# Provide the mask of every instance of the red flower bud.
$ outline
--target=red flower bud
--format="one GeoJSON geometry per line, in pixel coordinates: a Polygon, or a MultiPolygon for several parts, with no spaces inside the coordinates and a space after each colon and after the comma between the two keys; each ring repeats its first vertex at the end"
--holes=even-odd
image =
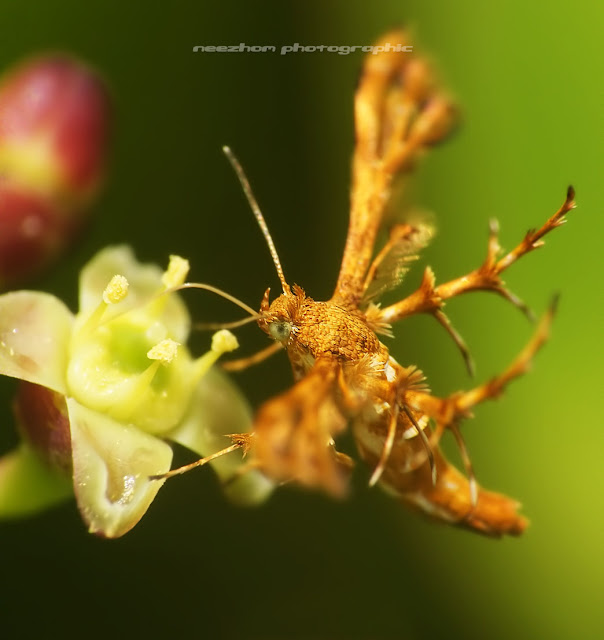
{"type": "Polygon", "coordinates": [[[0,85],[0,172],[11,179],[26,184],[28,188],[44,194],[55,202],[82,203],[88,200],[96,191],[103,173],[108,125],[108,95],[98,76],[80,62],[65,56],[54,56],[34,60],[26,63],[8,75],[0,85]]]}
{"type": "Polygon", "coordinates": [[[99,77],[82,63],[65,56],[52,56],[27,62],[5,76],[0,83],[0,288],[12,285],[42,269],[70,243],[84,220],[86,208],[100,185],[104,169],[109,116],[107,92],[99,77]]]}
{"type": "Polygon", "coordinates": [[[14,403],[14,411],[21,431],[24,438],[40,456],[44,460],[52,467],[71,474],[72,465],[70,425],[67,408],[64,396],[45,387],[27,382],[21,381],[14,403]]]}
{"type": "Polygon", "coordinates": [[[0,288],[5,288],[41,270],[61,249],[73,237],[75,221],[68,220],[65,213],[58,210],[57,206],[41,196],[26,190],[24,186],[18,186],[0,178],[0,288]]]}

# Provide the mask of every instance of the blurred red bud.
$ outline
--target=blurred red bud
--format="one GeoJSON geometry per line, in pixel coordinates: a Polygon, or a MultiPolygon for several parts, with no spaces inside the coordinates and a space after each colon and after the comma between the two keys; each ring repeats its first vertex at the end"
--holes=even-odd
{"type": "Polygon", "coordinates": [[[98,75],[77,60],[64,56],[53,56],[29,61],[8,74],[0,83],[0,173],[56,201],[81,204],[89,200],[99,186],[104,169],[109,115],[107,92],[98,75]]]}
{"type": "Polygon", "coordinates": [[[70,473],[72,468],[71,441],[70,426],[66,402],[64,396],[45,387],[23,381],[19,385],[14,404],[14,411],[21,431],[24,438],[38,454],[53,468],[70,473]]]}
{"type": "Polygon", "coordinates": [[[23,187],[12,184],[5,180],[0,179],[0,288],[4,288],[40,271],[51,261],[70,240],[75,230],[74,222],[70,220],[48,199],[28,191],[23,187]]]}
{"type": "Polygon", "coordinates": [[[109,125],[109,104],[107,90],[98,75],[82,63],[67,56],[54,55],[31,60],[8,72],[0,81],[0,288],[14,285],[25,278],[40,271],[70,243],[86,218],[86,209],[96,194],[103,178],[109,125]]]}

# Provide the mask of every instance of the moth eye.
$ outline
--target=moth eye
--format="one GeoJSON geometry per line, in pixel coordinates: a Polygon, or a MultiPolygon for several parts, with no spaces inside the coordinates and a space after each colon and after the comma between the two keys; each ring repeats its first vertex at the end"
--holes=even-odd
{"type": "Polygon", "coordinates": [[[269,324],[269,332],[272,338],[279,341],[283,341],[287,339],[290,335],[292,326],[290,322],[274,322],[269,324]]]}

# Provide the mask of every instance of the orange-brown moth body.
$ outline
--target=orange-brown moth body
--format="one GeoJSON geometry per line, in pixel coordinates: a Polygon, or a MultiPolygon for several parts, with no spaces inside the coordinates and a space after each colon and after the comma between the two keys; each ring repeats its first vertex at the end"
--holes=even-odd
{"type": "MultiPolygon", "coordinates": [[[[528,344],[502,373],[482,385],[441,398],[431,394],[418,367],[398,364],[377,334],[390,336],[393,323],[419,312],[433,316],[452,337],[472,373],[470,352],[442,309],[450,298],[472,291],[492,291],[528,313],[528,308],[505,287],[500,275],[522,256],[543,245],[543,236],[565,222],[565,216],[574,206],[574,190],[569,186],[564,204],[539,229],[530,231],[513,250],[502,256],[497,237],[497,226],[492,222],[485,261],[472,272],[439,285],[431,268],[426,267],[420,287],[397,303],[382,308],[374,301],[399,283],[413,261],[432,236],[431,226],[420,220],[394,224],[384,245],[376,254],[375,245],[395,179],[409,173],[428,149],[445,138],[456,123],[456,110],[447,95],[439,89],[425,60],[389,44],[408,44],[405,32],[393,31],[376,43],[381,53],[367,55],[354,101],[356,143],[353,157],[350,222],[339,277],[331,300],[316,302],[299,287],[288,285],[268,229],[241,167],[228,148],[224,150],[237,173],[268,244],[284,292],[271,302],[266,290],[257,320],[261,329],[287,351],[296,383],[287,391],[265,402],[258,411],[250,434],[234,434],[232,446],[160,477],[175,475],[239,448],[250,454],[251,465],[279,483],[292,481],[339,496],[345,495],[352,459],[336,450],[335,439],[350,425],[360,455],[373,470],[370,483],[377,484],[407,505],[439,521],[495,537],[521,534],[528,522],[518,511],[519,504],[506,496],[479,488],[459,426],[477,404],[499,396],[509,382],[525,373],[537,351],[547,339],[555,305],[543,316],[528,344]],[[451,432],[458,444],[465,469],[464,475],[444,457],[438,442],[446,431],[451,432]]],[[[256,355],[224,365],[233,371],[257,363],[278,349],[269,347],[256,355]]]]}
{"type": "MultiPolygon", "coordinates": [[[[518,512],[519,503],[505,496],[478,488],[458,425],[476,404],[499,395],[510,380],[524,373],[548,334],[553,308],[545,315],[528,345],[501,375],[469,391],[438,398],[430,393],[418,368],[405,367],[396,362],[376,333],[389,334],[392,323],[420,311],[434,316],[455,340],[469,365],[468,350],[442,310],[446,300],[472,290],[491,290],[525,310],[525,306],[505,288],[499,275],[522,255],[542,245],[541,237],[564,221],[564,215],[574,207],[572,187],[562,207],[537,231],[530,232],[514,250],[500,258],[496,227],[492,226],[485,263],[469,274],[438,286],[429,266],[419,289],[400,302],[382,309],[373,302],[382,292],[394,287],[430,236],[430,228],[422,223],[394,224],[384,248],[374,257],[376,237],[395,177],[409,172],[426,149],[445,138],[455,123],[456,110],[447,96],[438,88],[425,61],[410,54],[388,51],[367,57],[355,97],[355,145],[349,229],[340,273],[333,297],[327,302],[314,301],[299,286],[289,287],[278,266],[284,292],[270,303],[268,289],[261,304],[259,326],[286,349],[297,382],[291,389],[261,405],[246,443],[256,466],[276,481],[293,481],[340,496],[345,493],[352,460],[335,449],[335,439],[350,423],[360,455],[375,470],[372,480],[406,504],[438,520],[496,537],[506,534],[521,534],[528,522],[518,512]],[[452,431],[461,449],[467,476],[450,464],[440,450],[439,439],[446,430],[452,431]]],[[[386,34],[377,44],[407,41],[403,31],[386,34]]]]}

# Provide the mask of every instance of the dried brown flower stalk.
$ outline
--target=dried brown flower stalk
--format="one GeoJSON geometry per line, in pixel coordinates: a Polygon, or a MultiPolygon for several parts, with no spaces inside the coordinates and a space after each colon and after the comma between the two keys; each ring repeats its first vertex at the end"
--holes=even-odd
{"type": "MultiPolygon", "coordinates": [[[[525,254],[542,245],[544,235],[564,222],[564,215],[574,207],[572,187],[563,205],[538,231],[530,231],[516,248],[501,258],[496,226],[492,224],[486,259],[479,268],[464,276],[437,286],[432,270],[427,267],[420,288],[400,302],[381,309],[372,300],[398,284],[415,255],[431,237],[426,224],[395,224],[384,247],[373,260],[375,243],[394,178],[410,171],[427,149],[447,136],[455,121],[455,106],[437,86],[424,59],[389,50],[367,57],[355,98],[356,147],[354,152],[350,223],[341,269],[332,299],[318,303],[297,286],[288,286],[266,225],[240,166],[227,149],[271,250],[284,293],[270,303],[267,289],[258,318],[259,327],[275,340],[276,346],[229,366],[233,370],[252,365],[283,346],[291,362],[296,383],[290,390],[262,404],[256,416],[252,433],[233,436],[233,443],[224,453],[240,447],[251,454],[251,464],[276,481],[294,481],[340,496],[345,493],[352,459],[336,450],[334,440],[350,422],[359,452],[374,471],[371,479],[410,506],[438,520],[493,536],[522,533],[528,522],[517,513],[518,503],[505,496],[478,488],[458,425],[478,403],[498,396],[509,382],[526,371],[535,353],[547,339],[554,307],[545,314],[529,343],[502,374],[471,390],[440,398],[431,394],[416,366],[403,367],[394,359],[376,334],[389,334],[392,323],[416,313],[431,313],[455,340],[471,370],[468,350],[442,310],[446,300],[472,290],[495,291],[526,311],[526,307],[504,287],[500,274],[525,254]],[[440,437],[449,429],[459,445],[467,476],[447,461],[439,447],[440,437]]],[[[404,32],[387,33],[377,45],[406,41],[404,32]]],[[[186,468],[206,463],[206,458],[186,468]]]]}

